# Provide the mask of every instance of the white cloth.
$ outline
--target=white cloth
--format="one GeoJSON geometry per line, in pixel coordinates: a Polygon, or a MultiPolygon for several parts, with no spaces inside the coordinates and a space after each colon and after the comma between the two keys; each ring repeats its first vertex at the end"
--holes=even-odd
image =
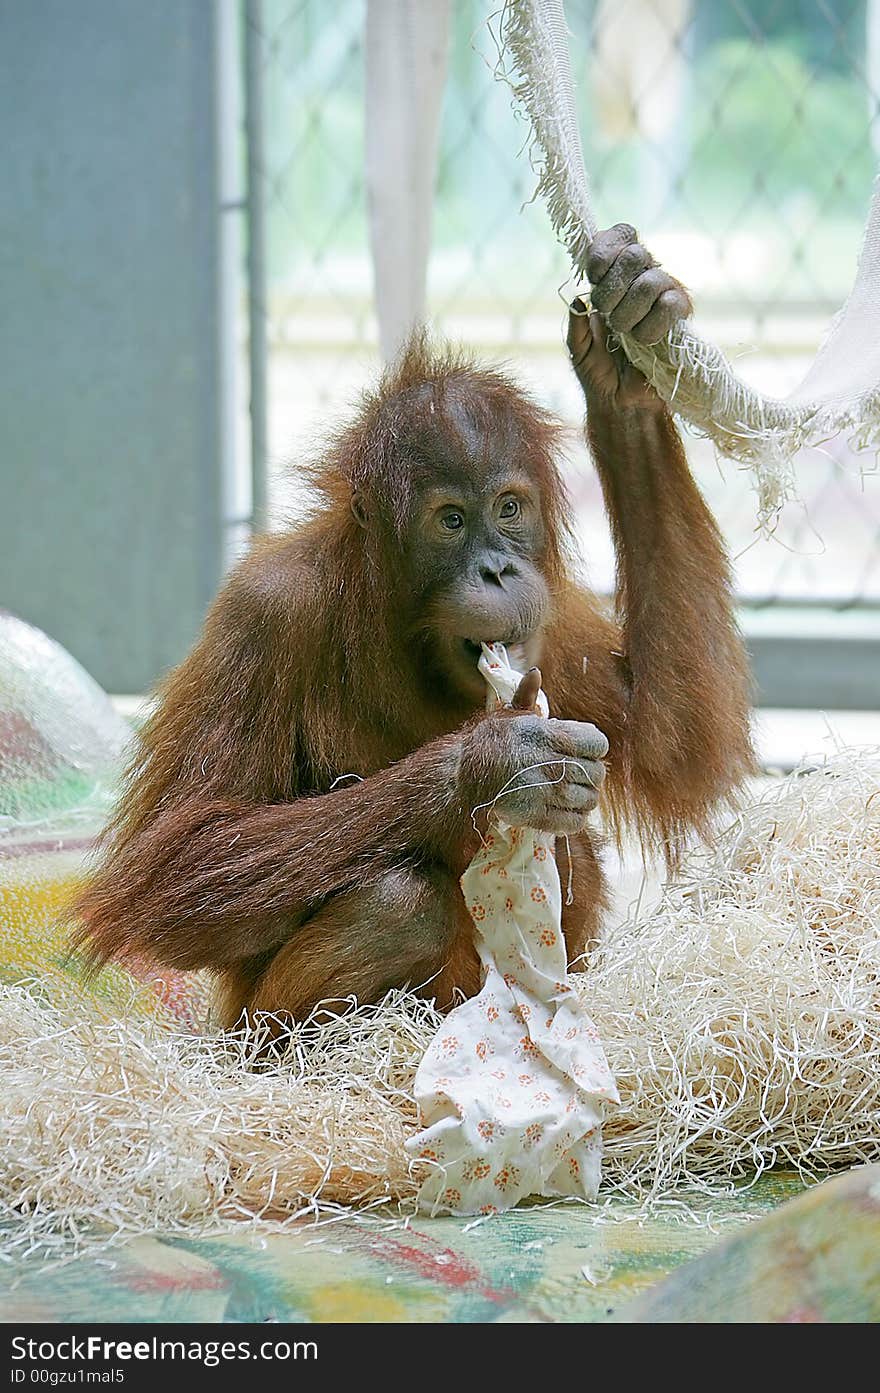
{"type": "Polygon", "coordinates": [[[365,175],[380,345],[384,360],[390,361],[424,316],[439,126],[448,59],[450,0],[368,0],[366,27],[365,175]]]}
{"type": "MultiPolygon", "coordinates": [[[[880,308],[880,181],[872,201],[853,290],[803,382],[786,400],[765,396],[749,387],[736,373],[720,349],[698,335],[688,321],[679,321],[665,342],[646,348],[626,333],[618,336],[626,354],[681,416],[712,439],[723,454],[751,465],[756,475],[761,521],[769,520],[784,498],[796,495],[791,460],[797,449],[845,433],[855,448],[880,449],[880,333],[876,330],[880,308]]],[[[533,128],[533,161],[539,173],[538,189],[545,199],[554,229],[569,251],[575,271],[584,278],[590,242],[597,231],[578,127],[563,0],[507,0],[502,16],[504,50],[512,71],[499,68],[528,114],[533,128]]]]}
{"type": "MultiPolygon", "coordinates": [[[[620,1100],[596,1031],[567,980],[566,949],[561,927],[561,892],[552,835],[508,826],[493,812],[485,842],[460,880],[475,929],[475,941],[485,973],[482,991],[449,1013],[417,1070],[414,1088],[425,1128],[407,1144],[410,1154],[433,1164],[418,1197],[423,1211],[486,1215],[509,1208],[527,1195],[596,1197],[600,1177],[603,1104],[620,1100]]],[[[490,706],[511,700],[522,675],[510,666],[502,645],[484,645],[479,665],[490,686],[490,706]]],[[[538,707],[548,715],[546,700],[541,692],[538,707]]]]}

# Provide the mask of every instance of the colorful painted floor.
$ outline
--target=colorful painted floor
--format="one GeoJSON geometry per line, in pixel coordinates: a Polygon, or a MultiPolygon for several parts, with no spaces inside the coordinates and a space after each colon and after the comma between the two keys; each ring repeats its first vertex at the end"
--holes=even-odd
{"type": "MultiPolygon", "coordinates": [[[[51,1269],[25,1261],[3,1268],[0,1277],[0,1319],[7,1321],[312,1321],[383,1322],[608,1321],[677,1266],[699,1255],[803,1188],[795,1176],[770,1177],[736,1200],[695,1201],[693,1208],[713,1225],[685,1223],[673,1216],[642,1222],[602,1222],[591,1208],[533,1205],[475,1227],[454,1219],[418,1220],[407,1229],[388,1230],[349,1221],[256,1240],[246,1234],[207,1239],[138,1239],[102,1257],[84,1257],[51,1269]]],[[[612,1211],[620,1221],[634,1210],[620,1203],[612,1211]]]]}

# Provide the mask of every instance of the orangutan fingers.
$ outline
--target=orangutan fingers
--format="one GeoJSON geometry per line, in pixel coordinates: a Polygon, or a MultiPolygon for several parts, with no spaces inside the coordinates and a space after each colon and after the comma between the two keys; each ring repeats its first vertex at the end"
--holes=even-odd
{"type": "Polygon", "coordinates": [[[674,281],[671,286],[662,292],[643,318],[632,327],[631,334],[639,342],[648,345],[656,343],[665,338],[672,327],[680,320],[689,316],[692,310],[690,298],[684,288],[674,281]]]}
{"type": "Polygon", "coordinates": [[[574,760],[590,761],[603,759],[608,755],[609,745],[606,736],[593,723],[551,718],[547,722],[547,735],[554,748],[564,757],[574,760]]]}
{"type": "Polygon", "coordinates": [[[624,300],[634,283],[654,264],[649,251],[637,243],[625,246],[600,282],[594,286],[591,296],[594,307],[608,317],[624,300]]]}
{"type": "Polygon", "coordinates": [[[542,678],[540,670],[536,667],[531,667],[522,678],[513,697],[511,705],[515,710],[532,711],[536,706],[537,698],[540,691],[542,678]]]}
{"type": "Polygon", "coordinates": [[[672,278],[660,267],[654,266],[645,270],[632,280],[626,292],[608,316],[608,321],[611,328],[620,333],[628,332],[647,315],[663,292],[672,287],[672,278]]]}
{"type": "Polygon", "coordinates": [[[637,241],[637,233],[635,228],[625,223],[621,223],[597,233],[591,244],[587,258],[586,271],[588,278],[594,285],[602,279],[624,247],[637,241]]]}
{"type": "Polygon", "coordinates": [[[562,761],[566,783],[597,789],[602,785],[606,776],[606,767],[600,760],[575,760],[567,758],[562,761]]]}
{"type": "Polygon", "coordinates": [[[583,373],[594,345],[594,339],[591,323],[593,317],[589,312],[585,303],[579,296],[572,301],[570,308],[566,342],[571,362],[578,376],[583,373]]]}

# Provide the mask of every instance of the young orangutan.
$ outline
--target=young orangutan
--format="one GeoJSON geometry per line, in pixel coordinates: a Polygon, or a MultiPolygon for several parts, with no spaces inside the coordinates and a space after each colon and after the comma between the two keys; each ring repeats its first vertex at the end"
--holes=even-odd
{"type": "MultiPolygon", "coordinates": [[[[80,940],[94,965],[144,953],[164,965],[217,973],[226,1024],[246,1010],[303,1016],[320,998],[355,996],[366,1003],[405,983],[435,996],[442,1007],[479,988],[479,967],[458,879],[478,845],[473,812],[513,783],[497,804],[507,821],[570,836],[574,898],[563,914],[570,961],[596,936],[605,894],[588,819],[602,789],[610,815],[670,855],[751,770],[746,663],[732,614],[728,567],[718,531],[692,479],[673,420],[643,378],[608,348],[602,317],[573,313],[568,334],[571,360],[586,397],[588,434],[617,550],[619,624],[571,577],[565,553],[570,516],[555,460],[560,426],[504,376],[417,340],[312,471],[320,502],[304,527],[258,541],[221,590],[193,652],[166,681],[157,708],[142,732],[102,862],[80,900],[80,940]],[[514,709],[487,716],[477,662],[480,640],[504,642],[527,674],[514,709]],[[541,680],[556,718],[544,721],[530,709],[541,680]]],[[[612,327],[655,342],[691,307],[685,290],[653,262],[630,227],[620,225],[596,237],[589,265],[593,305],[612,327]]]]}

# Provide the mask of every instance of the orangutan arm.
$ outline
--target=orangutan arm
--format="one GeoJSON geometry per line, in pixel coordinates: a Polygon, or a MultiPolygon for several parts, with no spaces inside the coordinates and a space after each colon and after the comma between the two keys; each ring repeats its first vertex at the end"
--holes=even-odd
{"type": "MultiPolygon", "coordinates": [[[[358,783],[308,797],[285,796],[281,773],[273,789],[269,764],[278,758],[281,725],[296,722],[295,691],[279,679],[278,653],[288,650],[304,661],[307,641],[266,584],[248,598],[234,576],[210,617],[200,644],[173,677],[141,741],[119,815],[99,865],[78,901],[78,945],[96,968],[112,958],[147,957],[177,969],[222,968],[277,948],[334,896],[357,891],[401,870],[439,868],[458,877],[476,850],[486,806],[521,769],[559,761],[560,778],[551,784],[541,772],[526,775],[523,788],[504,796],[509,820],[574,832],[596,800],[607,743],[594,727],[541,719],[529,711],[537,677],[528,679],[517,711],[478,718],[358,783]]],[[[365,928],[361,949],[368,955],[369,935],[365,928]]],[[[292,753],[290,743],[279,748],[284,760],[292,753]]]]}
{"type": "MultiPolygon", "coordinates": [[[[678,431],[665,405],[619,351],[609,354],[604,325],[598,315],[572,314],[568,347],[586,398],[588,440],[601,483],[617,556],[617,606],[622,627],[621,648],[628,693],[619,728],[619,750],[612,736],[610,798],[617,818],[632,817],[647,840],[659,840],[671,855],[689,828],[704,829],[713,806],[730,795],[753,768],[748,722],[750,681],[745,651],[735,622],[728,563],[718,529],[691,475],[678,431]]],[[[684,290],[677,297],[667,276],[666,311],[650,327],[655,338],[690,307],[684,290]]],[[[594,276],[602,283],[609,256],[600,248],[594,276]]],[[[566,714],[596,718],[593,700],[583,710],[569,709],[566,714]]]]}

